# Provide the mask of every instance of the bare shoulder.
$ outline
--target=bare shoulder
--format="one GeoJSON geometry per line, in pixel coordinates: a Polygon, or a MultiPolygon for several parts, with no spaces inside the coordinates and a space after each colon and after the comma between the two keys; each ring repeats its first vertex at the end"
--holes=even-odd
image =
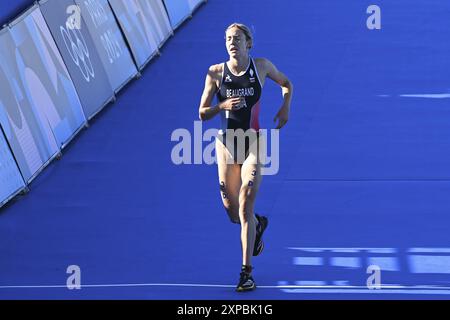
{"type": "Polygon", "coordinates": [[[267,77],[279,84],[284,85],[288,83],[290,84],[290,82],[286,75],[279,70],[269,59],[265,58],[257,58],[259,59],[255,59],[255,63],[261,78],[264,79],[267,77]]]}
{"type": "Polygon", "coordinates": [[[221,63],[219,64],[215,64],[210,66],[208,72],[211,77],[215,80],[220,80],[222,75],[223,69],[223,64],[221,63]]]}
{"type": "Polygon", "coordinates": [[[262,57],[258,58],[255,58],[254,60],[259,74],[262,79],[265,79],[268,74],[272,69],[274,66],[272,62],[269,59],[262,57]]]}
{"type": "Polygon", "coordinates": [[[269,59],[263,57],[259,57],[254,59],[257,69],[263,71],[267,70],[270,65],[272,65],[272,64],[269,59]]]}

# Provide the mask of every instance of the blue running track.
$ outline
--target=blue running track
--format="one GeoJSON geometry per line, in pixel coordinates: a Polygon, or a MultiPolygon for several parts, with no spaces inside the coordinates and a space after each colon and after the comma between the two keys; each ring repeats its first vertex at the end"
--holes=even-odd
{"type": "MultiPolygon", "coordinates": [[[[446,1],[327,0],[275,1],[247,0],[210,0],[168,41],[160,56],[146,68],[142,77],[125,88],[114,105],[110,105],[75,140],[65,152],[62,159],[51,164],[31,185],[31,192],[0,210],[0,299],[397,299],[449,299],[450,290],[450,3],[446,1]],[[235,293],[241,262],[239,227],[230,223],[221,205],[216,167],[212,165],[173,165],[170,153],[175,144],[170,138],[176,128],[185,128],[193,133],[205,76],[209,66],[227,59],[224,43],[224,28],[234,21],[244,22],[254,30],[255,44],[252,55],[267,57],[293,81],[295,90],[290,121],[280,133],[280,170],[277,176],[265,176],[257,202],[256,209],[270,218],[270,224],[265,235],[266,249],[254,262],[258,290],[245,294],[235,293]],[[381,7],[381,30],[368,30],[366,8],[375,3],[381,7]],[[66,268],[77,264],[81,269],[82,290],[68,290],[66,268]],[[380,266],[382,289],[370,290],[366,287],[369,265],[380,266]]],[[[263,93],[261,122],[268,129],[281,102],[280,89],[268,80],[263,93]]],[[[219,127],[219,119],[203,124],[203,129],[219,127]]]]}

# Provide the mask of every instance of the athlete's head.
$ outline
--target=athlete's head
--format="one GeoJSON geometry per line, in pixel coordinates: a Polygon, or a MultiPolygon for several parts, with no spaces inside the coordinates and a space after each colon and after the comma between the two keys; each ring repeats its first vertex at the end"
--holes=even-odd
{"type": "Polygon", "coordinates": [[[243,24],[237,23],[232,23],[226,30],[225,35],[227,51],[231,57],[235,57],[248,55],[249,51],[253,45],[253,36],[249,28],[243,24]]]}

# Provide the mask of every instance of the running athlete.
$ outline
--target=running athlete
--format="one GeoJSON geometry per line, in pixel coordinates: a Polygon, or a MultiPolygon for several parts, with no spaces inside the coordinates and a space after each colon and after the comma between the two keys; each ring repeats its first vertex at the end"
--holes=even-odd
{"type": "Polygon", "coordinates": [[[225,31],[226,48],[230,57],[227,62],[210,66],[208,71],[199,109],[199,116],[202,121],[210,120],[220,113],[221,119],[221,128],[216,140],[216,151],[220,188],[223,204],[232,223],[241,225],[242,265],[239,282],[236,289],[238,292],[254,290],[256,286],[252,274],[252,257],[260,254],[264,247],[262,236],[268,224],[268,218],[253,213],[256,196],[262,180],[261,171],[262,162],[259,152],[263,137],[259,132],[260,99],[265,80],[268,78],[279,84],[282,90],[283,100],[281,107],[275,117],[274,122],[278,121],[276,129],[281,129],[288,121],[293,90],[293,85],[286,76],[282,73],[268,60],[264,58],[253,58],[248,54],[253,45],[253,37],[249,28],[243,24],[233,23],[225,31]],[[239,131],[245,131],[244,144],[237,140],[233,133],[239,131]],[[217,94],[218,104],[213,106],[213,99],[217,94]]]}

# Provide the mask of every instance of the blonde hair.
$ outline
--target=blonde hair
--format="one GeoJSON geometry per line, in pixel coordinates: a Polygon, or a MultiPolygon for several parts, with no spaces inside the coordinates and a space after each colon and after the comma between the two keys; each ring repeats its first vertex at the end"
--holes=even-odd
{"type": "Polygon", "coordinates": [[[230,29],[235,27],[236,28],[237,28],[243,32],[246,38],[246,40],[249,44],[250,46],[249,48],[250,50],[253,46],[253,35],[250,29],[246,25],[239,23],[231,23],[233,24],[229,25],[225,31],[225,33],[230,29]]]}

